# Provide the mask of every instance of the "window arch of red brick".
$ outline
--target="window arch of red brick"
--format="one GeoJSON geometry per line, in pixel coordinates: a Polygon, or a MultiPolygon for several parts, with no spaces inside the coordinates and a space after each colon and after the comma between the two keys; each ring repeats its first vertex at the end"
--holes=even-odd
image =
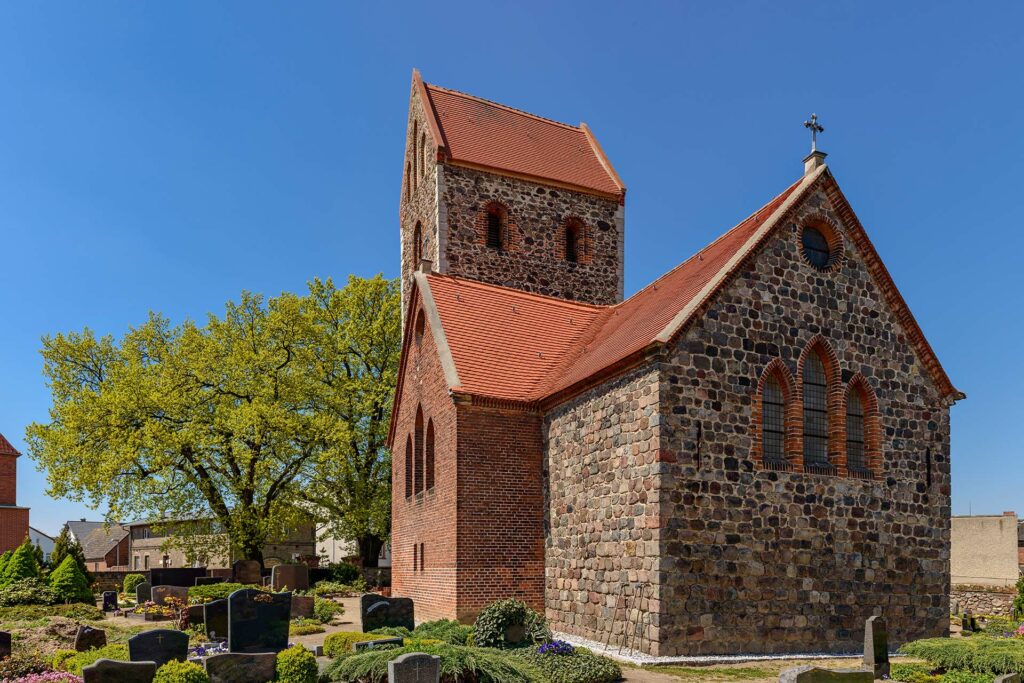
{"type": "MultiPolygon", "coordinates": [[[[842,423],[842,440],[844,460],[844,467],[847,463],[846,456],[846,419],[848,399],[851,392],[855,392],[860,399],[863,410],[864,448],[865,459],[868,471],[872,477],[876,478],[882,476],[882,432],[880,411],[877,397],[867,378],[858,371],[848,382],[843,393],[843,403],[841,407],[842,423]]],[[[850,474],[849,469],[843,474],[850,474]]]]}
{"type": "Polygon", "coordinates": [[[405,495],[407,499],[411,498],[413,494],[413,481],[414,463],[412,435],[408,435],[407,438],[405,458],[404,480],[405,490],[405,495]]]}
{"type": "Polygon", "coordinates": [[[842,233],[837,222],[822,213],[815,212],[803,218],[798,226],[797,238],[799,247],[798,252],[802,260],[809,265],[812,265],[804,253],[802,245],[802,233],[804,227],[812,227],[820,231],[828,243],[831,255],[828,265],[822,272],[831,272],[841,267],[845,256],[845,245],[842,233]]]}
{"type": "Polygon", "coordinates": [[[774,378],[781,388],[784,402],[784,418],[785,440],[784,451],[788,470],[802,468],[802,452],[795,446],[800,442],[798,438],[801,425],[801,415],[797,412],[796,385],[789,369],[781,359],[777,358],[769,363],[762,372],[757,385],[753,402],[752,459],[767,469],[782,469],[775,463],[769,463],[764,460],[763,443],[763,421],[764,413],[763,398],[765,385],[769,378],[774,378]]]}
{"type": "Polygon", "coordinates": [[[798,359],[796,374],[796,390],[794,397],[795,410],[799,418],[799,428],[794,445],[799,455],[800,468],[806,469],[807,465],[804,460],[804,370],[807,359],[811,353],[816,353],[822,361],[827,379],[826,402],[828,433],[828,464],[835,469],[835,474],[846,475],[845,448],[845,419],[844,400],[845,386],[842,381],[840,365],[838,357],[828,340],[822,334],[816,334],[807,342],[798,359]]]}
{"type": "Polygon", "coordinates": [[[583,264],[591,263],[593,256],[593,248],[592,231],[586,222],[580,217],[576,215],[568,215],[558,228],[558,233],[555,240],[556,248],[556,257],[562,261],[568,261],[567,245],[568,241],[568,235],[571,231],[575,237],[576,251],[576,263],[583,264]]]}
{"type": "Polygon", "coordinates": [[[423,491],[424,479],[424,468],[423,464],[424,444],[424,419],[422,407],[418,405],[416,413],[414,435],[414,493],[418,494],[423,491]]]}
{"type": "Polygon", "coordinates": [[[432,418],[427,421],[424,461],[425,490],[429,491],[433,489],[435,484],[435,433],[432,418]]]}
{"type": "Polygon", "coordinates": [[[499,216],[501,227],[501,251],[514,251],[518,249],[518,230],[508,206],[498,201],[490,201],[477,213],[476,228],[480,243],[487,247],[488,241],[489,216],[493,214],[499,216]]]}

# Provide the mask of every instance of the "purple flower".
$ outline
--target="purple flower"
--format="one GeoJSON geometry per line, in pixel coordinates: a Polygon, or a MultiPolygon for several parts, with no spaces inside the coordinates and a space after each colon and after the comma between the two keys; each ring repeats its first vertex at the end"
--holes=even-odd
{"type": "Polygon", "coordinates": [[[546,654],[567,656],[574,654],[574,647],[565,641],[555,640],[553,641],[539,646],[537,652],[540,654],[546,654]]]}

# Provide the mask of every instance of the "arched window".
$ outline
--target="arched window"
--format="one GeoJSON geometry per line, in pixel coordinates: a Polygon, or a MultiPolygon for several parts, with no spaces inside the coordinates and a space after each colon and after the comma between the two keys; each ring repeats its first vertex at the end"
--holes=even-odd
{"type": "Polygon", "coordinates": [[[423,491],[423,486],[424,482],[422,460],[423,462],[424,440],[424,421],[422,409],[418,406],[416,416],[414,438],[414,459],[416,463],[414,474],[414,492],[418,494],[423,491]]]}
{"type": "Polygon", "coordinates": [[[412,176],[414,186],[419,176],[419,163],[420,156],[418,146],[419,137],[418,132],[418,121],[413,121],[412,141],[411,149],[410,151],[412,159],[412,176]]]}
{"type": "Polygon", "coordinates": [[[427,491],[433,489],[435,481],[435,437],[432,419],[429,419],[427,426],[425,449],[425,487],[427,491]]]}
{"type": "Polygon", "coordinates": [[[421,222],[417,221],[415,225],[413,239],[413,267],[414,269],[419,267],[423,257],[423,234],[421,222]]]}
{"type": "Polygon", "coordinates": [[[828,454],[828,379],[822,358],[816,350],[811,350],[806,359],[803,370],[803,445],[804,465],[814,467],[826,467],[830,466],[828,454]]]}
{"type": "Polygon", "coordinates": [[[929,488],[932,486],[932,459],[930,447],[926,449],[925,459],[926,477],[926,487],[929,488]]]}
{"type": "Polygon", "coordinates": [[[424,177],[426,173],[427,159],[427,149],[426,134],[421,132],[420,145],[420,158],[421,162],[420,171],[421,177],[424,177]]]}
{"type": "Polygon", "coordinates": [[[413,445],[411,435],[407,439],[405,462],[405,495],[407,499],[413,495],[413,472],[414,468],[413,445]]]}
{"type": "Polygon", "coordinates": [[[571,262],[578,262],[582,261],[586,250],[584,236],[585,238],[584,225],[578,219],[571,219],[567,221],[564,230],[564,253],[566,261],[571,262]]]}
{"type": "Polygon", "coordinates": [[[411,184],[412,180],[410,176],[411,174],[411,162],[407,162],[405,173],[405,178],[406,198],[408,201],[411,197],[411,191],[412,189],[411,184]]]}
{"type": "Polygon", "coordinates": [[[487,207],[486,216],[486,246],[500,251],[504,248],[505,211],[500,205],[492,204],[487,207]]]}
{"type": "Polygon", "coordinates": [[[786,463],[785,442],[785,399],[782,387],[776,376],[773,374],[768,376],[764,385],[762,399],[762,455],[766,464],[782,465],[786,463]]]}
{"type": "Polygon", "coordinates": [[[859,391],[851,386],[847,394],[846,428],[847,469],[853,474],[868,474],[868,468],[865,447],[864,408],[859,391]]]}
{"type": "Polygon", "coordinates": [[[417,314],[414,327],[415,339],[417,345],[421,345],[425,329],[425,319],[423,311],[421,309],[417,314]]]}

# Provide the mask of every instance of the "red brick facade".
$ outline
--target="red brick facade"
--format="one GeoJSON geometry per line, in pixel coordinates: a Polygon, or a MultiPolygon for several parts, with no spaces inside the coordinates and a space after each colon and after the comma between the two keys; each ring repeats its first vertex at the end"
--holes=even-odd
{"type": "Polygon", "coordinates": [[[0,434],[0,552],[13,549],[20,545],[28,535],[29,517],[29,508],[17,507],[17,458],[21,454],[0,434]]]}

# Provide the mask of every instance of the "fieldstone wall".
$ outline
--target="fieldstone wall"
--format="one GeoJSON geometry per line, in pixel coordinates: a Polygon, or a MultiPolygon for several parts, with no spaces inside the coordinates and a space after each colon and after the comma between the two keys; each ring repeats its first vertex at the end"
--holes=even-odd
{"type": "Polygon", "coordinates": [[[612,644],[622,643],[629,607],[634,624],[644,618],[648,625],[644,640],[656,642],[660,608],[660,464],[657,459],[660,430],[657,367],[648,364],[549,411],[544,420],[545,445],[546,615],[555,630],[604,641],[610,627],[612,644]],[[637,595],[636,584],[646,587],[644,595],[637,595]]]}
{"type": "MultiPolygon", "coordinates": [[[[893,645],[917,638],[943,635],[948,630],[950,513],[949,414],[944,404],[823,193],[812,194],[713,301],[704,316],[684,334],[662,367],[662,449],[671,453],[662,480],[662,606],[659,655],[859,651],[865,617],[884,613],[893,645]],[[791,372],[799,396],[798,358],[816,334],[833,350],[842,384],[861,372],[877,399],[881,426],[881,463],[873,479],[765,469],[756,452],[753,408],[759,377],[776,358],[791,372]],[[830,273],[819,272],[800,253],[800,225],[812,216],[833,223],[845,242],[845,257],[830,273]]],[[[791,461],[802,462],[799,453],[787,453],[791,461]]]]}
{"type": "Polygon", "coordinates": [[[412,274],[420,265],[415,258],[415,227],[417,222],[421,224],[422,257],[433,260],[433,270],[440,270],[437,199],[438,166],[436,161],[437,147],[431,136],[422,103],[414,87],[410,97],[410,104],[399,210],[400,229],[403,317],[408,303],[408,296],[412,281],[412,274]]]}
{"type": "Polygon", "coordinates": [[[1016,591],[1012,589],[999,589],[977,586],[960,586],[954,585],[951,590],[950,597],[951,613],[962,613],[968,611],[975,615],[990,615],[1011,616],[1013,609],[1013,600],[1016,595],[1016,591]]]}

